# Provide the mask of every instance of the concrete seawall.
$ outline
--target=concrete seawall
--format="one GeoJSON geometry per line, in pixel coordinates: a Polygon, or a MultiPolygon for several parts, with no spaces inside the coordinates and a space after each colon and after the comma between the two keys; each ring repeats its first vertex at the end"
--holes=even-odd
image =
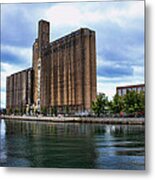
{"type": "Polygon", "coordinates": [[[110,124],[126,124],[141,125],[145,124],[145,119],[143,118],[106,118],[88,117],[44,117],[26,116],[10,116],[4,115],[6,116],[1,116],[1,119],[8,120],[17,120],[32,121],[36,121],[53,122],[57,122],[61,123],[70,122],[87,123],[93,123],[110,124]]]}

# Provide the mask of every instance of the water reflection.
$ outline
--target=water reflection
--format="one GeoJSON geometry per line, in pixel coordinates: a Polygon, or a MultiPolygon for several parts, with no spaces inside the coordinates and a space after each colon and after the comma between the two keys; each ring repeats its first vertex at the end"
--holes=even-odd
{"type": "Polygon", "coordinates": [[[16,121],[11,121],[1,121],[0,128],[2,130],[1,134],[3,134],[3,148],[0,152],[6,155],[1,162],[1,166],[17,166],[40,167],[53,167],[76,168],[92,168],[115,169],[144,169],[144,126],[114,125],[91,124],[67,123],[48,123],[16,121]]]}
{"type": "Polygon", "coordinates": [[[0,163],[3,162],[1,163],[5,162],[6,158],[5,142],[5,135],[6,129],[4,120],[0,120],[0,163]]]}

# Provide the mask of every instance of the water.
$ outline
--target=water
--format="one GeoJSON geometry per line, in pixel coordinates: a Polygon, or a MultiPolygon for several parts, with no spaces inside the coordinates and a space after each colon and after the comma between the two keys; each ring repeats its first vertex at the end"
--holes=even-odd
{"type": "Polygon", "coordinates": [[[107,169],[119,169],[142,170],[144,169],[145,142],[144,133],[144,126],[134,125],[108,125],[96,124],[54,123],[29,122],[19,121],[0,120],[0,166],[11,167],[43,167],[66,168],[84,168],[107,169]]]}

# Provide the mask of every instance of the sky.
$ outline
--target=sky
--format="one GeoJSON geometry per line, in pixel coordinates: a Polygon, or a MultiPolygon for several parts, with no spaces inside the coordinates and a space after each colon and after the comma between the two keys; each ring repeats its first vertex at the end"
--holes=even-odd
{"type": "Polygon", "coordinates": [[[97,82],[97,92],[103,92],[111,99],[115,95],[117,86],[144,83],[144,7],[144,1],[115,1],[117,2],[111,1],[109,2],[97,2],[65,3],[46,3],[18,4],[2,4],[1,7],[1,107],[5,107],[6,103],[6,77],[13,73],[27,68],[32,66],[32,46],[38,32],[38,22],[40,19],[44,19],[50,22],[50,42],[64,36],[82,27],[86,27],[95,31],[96,33],[97,82]]]}

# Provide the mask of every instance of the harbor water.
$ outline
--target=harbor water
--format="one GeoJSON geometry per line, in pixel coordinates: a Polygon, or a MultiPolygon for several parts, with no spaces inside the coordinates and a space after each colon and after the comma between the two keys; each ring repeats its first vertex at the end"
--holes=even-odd
{"type": "Polygon", "coordinates": [[[112,125],[80,123],[61,123],[39,122],[33,122],[13,120],[0,120],[0,166],[5,167],[34,167],[73,168],[83,168],[106,169],[115,169],[138,170],[145,170],[145,125],[112,125]]]}

